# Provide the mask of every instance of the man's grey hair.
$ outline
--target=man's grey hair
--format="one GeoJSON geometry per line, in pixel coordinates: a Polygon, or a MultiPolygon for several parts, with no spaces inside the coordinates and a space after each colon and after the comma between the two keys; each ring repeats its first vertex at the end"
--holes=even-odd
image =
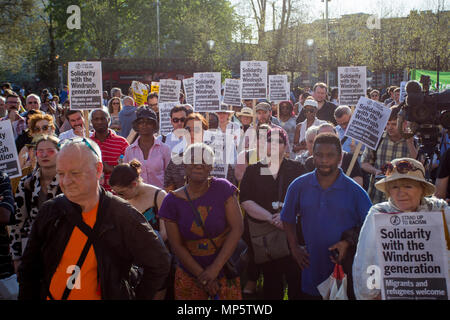
{"type": "Polygon", "coordinates": [[[115,87],[111,89],[111,97],[114,97],[114,95],[116,92],[120,92],[121,96],[122,94],[122,90],[120,88],[116,87],[115,87]]]}
{"type": "Polygon", "coordinates": [[[97,143],[91,139],[87,138],[83,138],[79,137],[81,138],[66,139],[63,144],[60,150],[60,152],[64,151],[65,148],[74,147],[75,147],[81,151],[80,148],[82,148],[82,150],[86,150],[87,154],[89,154],[91,158],[93,163],[97,164],[98,162],[102,162],[102,157],[101,150],[97,143]]]}
{"type": "Polygon", "coordinates": [[[350,107],[346,105],[341,105],[335,109],[334,114],[335,119],[341,118],[344,115],[351,115],[352,112],[350,107]]]}
{"type": "Polygon", "coordinates": [[[332,128],[333,131],[336,135],[337,133],[337,132],[334,125],[330,123],[324,123],[320,125],[317,130],[317,134],[324,128],[328,128],[326,127],[332,128]]]}
{"type": "Polygon", "coordinates": [[[132,102],[132,106],[134,106],[134,100],[133,98],[129,96],[125,96],[123,99],[123,103],[124,107],[126,105],[125,101],[127,100],[131,100],[132,102]]]}
{"type": "Polygon", "coordinates": [[[312,126],[308,128],[305,133],[305,140],[309,140],[307,139],[312,135],[316,136],[319,128],[318,126],[312,126]]]}
{"type": "Polygon", "coordinates": [[[101,112],[106,116],[108,123],[108,128],[111,124],[111,117],[108,111],[103,108],[104,107],[97,109],[93,109],[89,114],[88,120],[89,118],[89,123],[92,123],[92,117],[95,112],[101,112]]]}
{"type": "Polygon", "coordinates": [[[39,104],[41,104],[41,100],[39,96],[33,93],[29,94],[26,98],[26,103],[28,103],[29,98],[32,97],[36,98],[37,99],[39,104]]]}

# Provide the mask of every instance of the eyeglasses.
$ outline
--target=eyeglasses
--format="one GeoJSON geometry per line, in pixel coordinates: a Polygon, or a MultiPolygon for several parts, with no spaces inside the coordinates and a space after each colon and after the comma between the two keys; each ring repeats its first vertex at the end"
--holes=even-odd
{"type": "Polygon", "coordinates": [[[37,125],[33,130],[33,132],[40,133],[38,132],[43,132],[47,131],[50,127],[49,125],[45,125],[41,127],[37,127],[37,125]]]}
{"type": "Polygon", "coordinates": [[[394,169],[396,169],[398,173],[402,174],[406,174],[407,172],[420,170],[424,177],[426,175],[425,174],[421,168],[417,168],[413,166],[410,162],[406,160],[402,160],[402,161],[397,162],[395,166],[391,163],[389,162],[383,165],[381,168],[383,175],[388,176],[392,174],[394,169]]]}
{"type": "Polygon", "coordinates": [[[52,156],[56,154],[57,152],[57,150],[53,148],[48,148],[50,149],[42,149],[36,150],[36,154],[38,157],[42,157],[45,154],[49,155],[47,156],[52,156]]]}
{"type": "Polygon", "coordinates": [[[185,117],[179,118],[174,117],[173,119],[172,117],[172,121],[175,123],[182,122],[184,122],[186,118],[185,117]]]}
{"type": "Polygon", "coordinates": [[[305,109],[305,113],[314,113],[317,111],[314,109],[305,109]]]}

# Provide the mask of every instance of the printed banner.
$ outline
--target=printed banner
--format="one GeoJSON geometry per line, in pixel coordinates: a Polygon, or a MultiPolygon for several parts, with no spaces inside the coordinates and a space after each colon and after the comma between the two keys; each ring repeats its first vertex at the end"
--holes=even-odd
{"type": "MultiPolygon", "coordinates": [[[[436,91],[437,81],[437,72],[435,71],[427,70],[413,69],[411,72],[410,79],[420,81],[420,79],[422,75],[429,76],[430,78],[430,90],[432,91],[436,91]]],[[[450,72],[439,72],[439,91],[444,91],[442,90],[450,89],[450,72]]]]}
{"type": "Polygon", "coordinates": [[[194,78],[183,79],[184,92],[185,94],[186,103],[192,105],[194,108],[194,78]]]}
{"type": "Polygon", "coordinates": [[[75,110],[86,110],[102,108],[103,102],[102,73],[101,62],[85,62],[69,62],[68,67],[68,80],[70,99],[70,109],[75,110]]]}
{"type": "Polygon", "coordinates": [[[280,101],[289,100],[289,95],[288,93],[289,89],[287,79],[287,75],[269,75],[269,100],[272,101],[280,101]]]}
{"type": "Polygon", "coordinates": [[[158,104],[159,111],[160,125],[159,129],[161,135],[166,135],[173,131],[173,127],[171,123],[170,112],[172,108],[179,104],[179,102],[163,102],[158,104]]]}
{"type": "Polygon", "coordinates": [[[360,142],[371,149],[375,150],[380,140],[390,116],[391,110],[382,104],[373,100],[364,97],[360,97],[346,130],[345,135],[360,142]]]}
{"type": "Polygon", "coordinates": [[[133,98],[138,106],[140,106],[144,105],[147,101],[148,94],[148,90],[146,85],[138,81],[132,81],[131,88],[132,88],[133,98]]]}
{"type": "Polygon", "coordinates": [[[224,93],[224,97],[223,102],[226,104],[233,106],[240,106],[241,104],[241,90],[240,92],[241,86],[241,81],[238,79],[225,79],[224,93]]]}
{"type": "Polygon", "coordinates": [[[10,120],[0,121],[0,170],[4,172],[11,178],[20,177],[22,174],[21,170],[17,151],[14,139],[14,136],[10,120]]]}
{"type": "Polygon", "coordinates": [[[429,299],[446,300],[450,299],[449,290],[448,259],[443,224],[442,212],[417,212],[415,213],[404,213],[394,214],[378,213],[374,215],[375,223],[377,251],[381,274],[381,285],[382,299],[429,299]]]}
{"type": "Polygon", "coordinates": [[[159,93],[159,82],[151,82],[151,93],[155,92],[158,93],[159,93]]]}
{"type": "Polygon", "coordinates": [[[407,94],[406,91],[406,83],[407,83],[406,81],[402,81],[400,84],[400,97],[399,101],[401,102],[405,101],[406,95],[407,94]]]}
{"type": "Polygon", "coordinates": [[[179,102],[179,98],[181,86],[181,80],[163,79],[159,81],[159,92],[158,96],[159,98],[158,103],[165,102],[179,102]]]}
{"type": "Polygon", "coordinates": [[[194,73],[194,98],[195,112],[215,112],[220,111],[221,82],[221,72],[212,72],[210,73],[194,73]]]}
{"type": "Polygon", "coordinates": [[[241,99],[267,99],[267,75],[268,65],[267,61],[241,61],[240,66],[241,90],[241,99]]]}
{"type": "Polygon", "coordinates": [[[361,66],[357,67],[338,67],[338,77],[339,99],[339,105],[347,105],[354,106],[358,101],[360,97],[365,97],[367,88],[366,73],[366,66],[361,66]]]}

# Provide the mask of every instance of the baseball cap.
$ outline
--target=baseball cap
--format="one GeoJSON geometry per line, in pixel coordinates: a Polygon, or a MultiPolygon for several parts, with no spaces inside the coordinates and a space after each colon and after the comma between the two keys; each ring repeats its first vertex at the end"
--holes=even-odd
{"type": "Polygon", "coordinates": [[[256,111],[260,110],[267,111],[271,111],[272,109],[271,105],[269,103],[263,102],[261,102],[256,105],[256,111]]]}

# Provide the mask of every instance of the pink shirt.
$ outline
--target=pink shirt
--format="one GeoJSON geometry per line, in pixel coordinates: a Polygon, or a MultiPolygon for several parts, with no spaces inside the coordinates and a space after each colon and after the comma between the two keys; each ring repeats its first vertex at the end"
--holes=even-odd
{"type": "Polygon", "coordinates": [[[123,161],[125,162],[129,162],[136,158],[142,164],[141,171],[141,176],[144,182],[144,183],[153,185],[162,188],[164,187],[164,172],[171,159],[171,152],[170,148],[159,140],[155,139],[154,144],[150,150],[146,161],[144,160],[144,156],[139,144],[140,137],[132,144],[126,148],[123,161]]]}

